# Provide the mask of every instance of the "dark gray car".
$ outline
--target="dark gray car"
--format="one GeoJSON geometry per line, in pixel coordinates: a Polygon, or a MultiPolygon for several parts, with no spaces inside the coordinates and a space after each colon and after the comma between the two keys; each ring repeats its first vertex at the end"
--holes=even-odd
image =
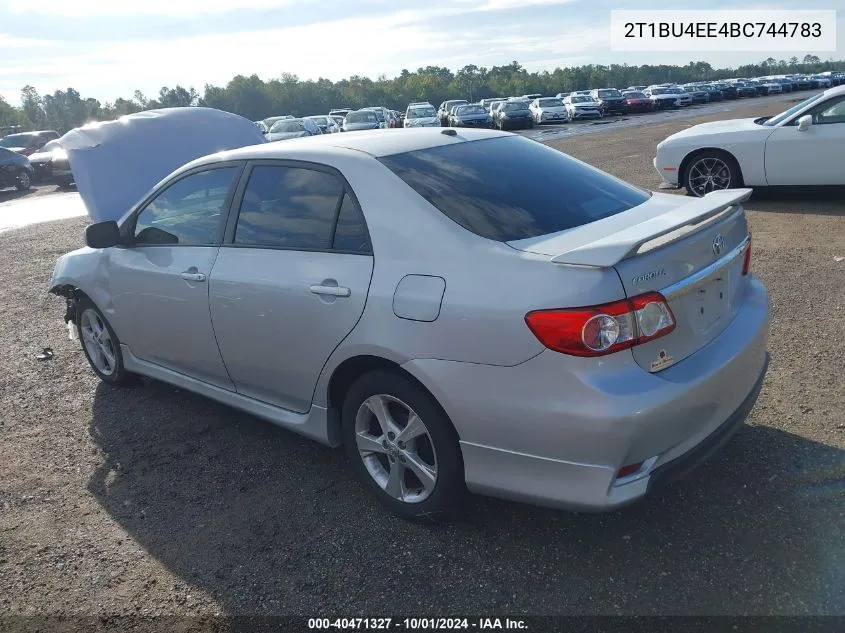
{"type": "Polygon", "coordinates": [[[0,189],[14,186],[19,190],[26,190],[30,188],[33,174],[33,169],[27,157],[14,151],[0,147],[0,189]]]}

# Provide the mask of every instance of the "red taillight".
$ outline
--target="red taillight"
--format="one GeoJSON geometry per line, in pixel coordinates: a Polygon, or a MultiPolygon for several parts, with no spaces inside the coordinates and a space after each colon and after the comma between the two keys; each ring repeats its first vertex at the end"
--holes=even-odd
{"type": "Polygon", "coordinates": [[[616,478],[620,479],[637,472],[642,466],[644,462],[638,462],[638,463],[627,465],[622,467],[617,473],[616,478]]]}
{"type": "Polygon", "coordinates": [[[742,271],[742,275],[746,275],[750,272],[751,264],[751,247],[752,249],[750,234],[749,237],[749,242],[745,253],[742,271]]]}
{"type": "Polygon", "coordinates": [[[527,325],[539,340],[549,349],[574,356],[593,357],[613,353],[669,334],[675,327],[674,315],[664,297],[658,292],[650,292],[632,298],[602,305],[582,308],[543,310],[528,313],[525,318],[527,325]]]}

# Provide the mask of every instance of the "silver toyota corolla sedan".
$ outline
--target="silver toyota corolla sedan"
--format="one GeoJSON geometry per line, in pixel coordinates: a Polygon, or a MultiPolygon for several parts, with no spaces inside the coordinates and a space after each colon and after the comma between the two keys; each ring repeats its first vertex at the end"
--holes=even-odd
{"type": "Polygon", "coordinates": [[[49,290],[67,298],[66,321],[75,324],[93,371],[105,382],[119,386],[142,374],[197,392],[332,446],[343,445],[365,488],[405,519],[436,520],[455,514],[468,491],[556,507],[598,511],[621,507],[707,457],[742,425],[759,393],[768,363],[769,300],[763,284],[750,272],[750,237],[742,205],[751,190],[718,191],[696,200],[642,190],[539,143],[503,132],[432,128],[326,135],[229,151],[201,158],[172,173],[117,222],[92,223],[86,230],[86,247],[63,256],[56,265],[49,290]]]}

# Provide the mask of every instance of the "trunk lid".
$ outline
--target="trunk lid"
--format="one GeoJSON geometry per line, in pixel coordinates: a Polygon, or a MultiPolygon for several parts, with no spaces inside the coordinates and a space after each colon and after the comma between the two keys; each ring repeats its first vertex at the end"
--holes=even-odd
{"type": "Polygon", "coordinates": [[[739,309],[746,279],[742,274],[744,254],[748,244],[748,229],[744,209],[739,204],[750,196],[751,189],[714,192],[694,201],[674,195],[655,193],[649,201],[626,212],[549,236],[509,242],[511,247],[550,256],[552,262],[566,265],[613,268],[618,272],[627,297],[632,297],[650,291],[663,292],[675,317],[676,327],[670,334],[631,348],[636,362],[649,372],[660,371],[689,356],[719,335],[728,325],[739,309]]]}

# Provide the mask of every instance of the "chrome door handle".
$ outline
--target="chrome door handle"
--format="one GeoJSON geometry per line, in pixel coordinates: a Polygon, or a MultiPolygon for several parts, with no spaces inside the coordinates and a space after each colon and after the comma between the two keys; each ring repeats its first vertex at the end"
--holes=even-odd
{"type": "Polygon", "coordinates": [[[310,286],[310,291],[315,294],[322,295],[326,295],[338,297],[350,297],[351,291],[348,287],[316,285],[310,286]]]}
{"type": "Polygon", "coordinates": [[[196,272],[190,272],[186,271],[181,273],[182,278],[187,281],[200,282],[206,282],[206,277],[204,274],[196,272]]]}

